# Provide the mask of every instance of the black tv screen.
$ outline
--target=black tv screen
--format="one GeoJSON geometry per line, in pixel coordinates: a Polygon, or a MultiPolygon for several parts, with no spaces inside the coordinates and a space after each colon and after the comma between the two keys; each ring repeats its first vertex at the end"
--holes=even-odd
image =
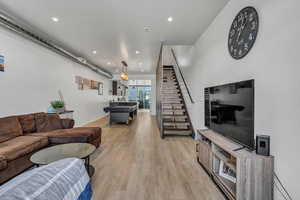
{"type": "Polygon", "coordinates": [[[254,80],[248,80],[239,82],[222,85],[213,87],[205,88],[205,125],[209,128],[222,135],[231,139],[252,150],[254,149],[254,80]]]}

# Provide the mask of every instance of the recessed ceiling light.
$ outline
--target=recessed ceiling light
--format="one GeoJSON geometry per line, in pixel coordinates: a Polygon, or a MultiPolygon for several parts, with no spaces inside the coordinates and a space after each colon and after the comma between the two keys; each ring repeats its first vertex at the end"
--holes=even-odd
{"type": "Polygon", "coordinates": [[[59,21],[59,18],[55,17],[51,17],[52,21],[57,22],[59,21]]]}
{"type": "Polygon", "coordinates": [[[150,32],[150,28],[148,27],[144,27],[144,31],[146,32],[150,32]]]}
{"type": "Polygon", "coordinates": [[[140,54],[140,51],[136,50],[138,51],[135,51],[136,54],[140,54]]]}
{"type": "Polygon", "coordinates": [[[97,54],[97,51],[95,50],[92,51],[93,54],[97,54]]]}
{"type": "Polygon", "coordinates": [[[107,65],[111,65],[111,62],[107,62],[107,65]]]}
{"type": "Polygon", "coordinates": [[[174,19],[170,16],[169,18],[168,16],[168,22],[172,22],[173,20],[174,19]]]}

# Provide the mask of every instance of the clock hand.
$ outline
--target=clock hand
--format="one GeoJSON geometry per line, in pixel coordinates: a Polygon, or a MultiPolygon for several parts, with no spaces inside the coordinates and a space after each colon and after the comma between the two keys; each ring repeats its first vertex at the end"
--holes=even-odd
{"type": "Polygon", "coordinates": [[[241,28],[239,28],[238,31],[239,32],[238,35],[236,42],[237,41],[238,43],[241,32],[241,28]]]}
{"type": "Polygon", "coordinates": [[[242,27],[242,31],[245,27],[247,22],[247,20],[244,20],[242,27]]]}
{"type": "Polygon", "coordinates": [[[242,31],[244,30],[246,24],[246,20],[243,20],[243,24],[242,25],[239,29],[239,33],[237,38],[237,42],[238,42],[242,31]]]}

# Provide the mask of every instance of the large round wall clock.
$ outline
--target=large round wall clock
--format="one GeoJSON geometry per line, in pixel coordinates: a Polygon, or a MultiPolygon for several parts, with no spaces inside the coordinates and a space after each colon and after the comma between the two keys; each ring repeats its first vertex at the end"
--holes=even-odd
{"type": "Polygon", "coordinates": [[[239,12],[233,21],[233,22],[230,29],[228,40],[228,49],[231,56],[235,59],[240,59],[246,56],[249,52],[253,46],[257,37],[259,25],[259,19],[258,14],[255,8],[251,7],[246,7],[239,12]]]}

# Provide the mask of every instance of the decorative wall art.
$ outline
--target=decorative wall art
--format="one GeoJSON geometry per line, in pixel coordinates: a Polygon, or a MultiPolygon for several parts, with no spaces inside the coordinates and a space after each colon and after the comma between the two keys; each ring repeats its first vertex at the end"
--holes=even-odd
{"type": "Polygon", "coordinates": [[[98,95],[103,95],[103,84],[104,83],[100,82],[98,84],[98,95]]]}
{"type": "Polygon", "coordinates": [[[0,55],[0,72],[4,72],[4,56],[0,55]]]}
{"type": "Polygon", "coordinates": [[[75,83],[78,84],[78,89],[81,90],[98,90],[98,94],[101,95],[103,95],[103,83],[101,82],[96,81],[81,77],[82,76],[75,76],[75,83]]]}
{"type": "Polygon", "coordinates": [[[100,82],[99,82],[92,80],[91,81],[91,89],[98,89],[99,85],[100,82]]]}

